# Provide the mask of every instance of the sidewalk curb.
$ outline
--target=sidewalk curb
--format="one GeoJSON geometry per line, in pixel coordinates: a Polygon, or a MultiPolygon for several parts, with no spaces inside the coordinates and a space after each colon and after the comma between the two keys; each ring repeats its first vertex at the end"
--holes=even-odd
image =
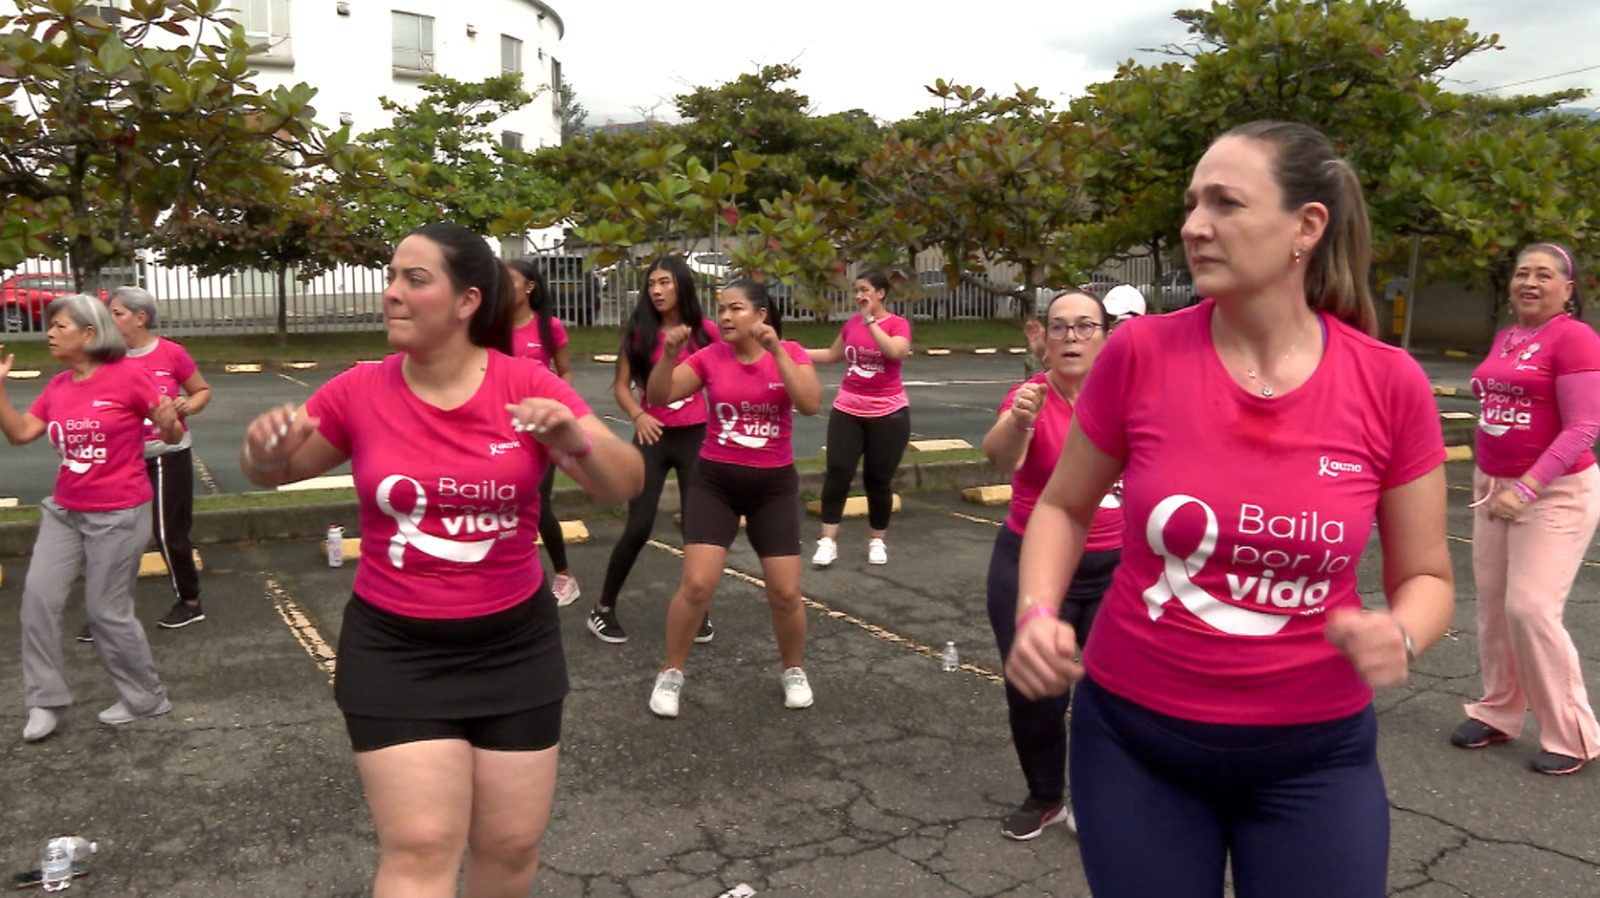
{"type": "MultiPolygon", "coordinates": [[[[289,539],[321,539],[330,523],[342,524],[347,536],[359,535],[359,517],[355,500],[294,505],[196,512],[190,537],[195,545],[289,539]]],[[[902,465],[895,479],[893,488],[902,492],[953,490],[995,482],[998,475],[982,460],[964,460],[902,465]]],[[[564,519],[623,514],[624,506],[599,503],[574,486],[555,490],[553,502],[564,519]]],[[[29,556],[39,527],[37,521],[0,523],[0,558],[16,558],[29,556]]],[[[824,472],[800,472],[799,486],[802,496],[821,494],[824,472]]]]}

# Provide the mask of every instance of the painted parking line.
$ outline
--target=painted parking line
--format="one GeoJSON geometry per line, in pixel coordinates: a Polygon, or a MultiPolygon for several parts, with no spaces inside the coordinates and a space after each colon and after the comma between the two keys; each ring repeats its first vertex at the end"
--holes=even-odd
{"type": "Polygon", "coordinates": [[[308,388],[311,386],[308,383],[290,375],[282,372],[277,372],[277,376],[304,388],[308,388]]]}
{"type": "Polygon", "coordinates": [[[1003,526],[1003,522],[984,517],[976,516],[954,511],[949,513],[958,518],[972,522],[997,527],[1003,526]]]}
{"type": "MultiPolygon", "coordinates": [[[[936,661],[942,661],[943,649],[923,644],[845,612],[833,609],[818,601],[802,594],[801,601],[808,607],[832,619],[852,625],[864,631],[873,637],[910,650],[914,653],[936,661]]],[[[960,670],[976,675],[996,684],[1003,684],[1003,677],[985,667],[962,660],[960,670]]],[[[723,567],[723,574],[765,590],[764,579],[730,567],[723,567]]],[[[647,541],[648,545],[680,558],[685,554],[681,549],[652,538],[647,541]]]]}
{"type": "Polygon", "coordinates": [[[275,609],[297,641],[327,678],[330,684],[334,683],[336,670],[336,652],[323,638],[304,610],[272,576],[268,576],[264,584],[267,596],[273,603],[275,609]]]}

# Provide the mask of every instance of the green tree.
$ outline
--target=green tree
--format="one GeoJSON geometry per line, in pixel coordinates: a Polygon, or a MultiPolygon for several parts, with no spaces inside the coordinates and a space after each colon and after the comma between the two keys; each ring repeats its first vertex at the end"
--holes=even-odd
{"type": "Polygon", "coordinates": [[[162,240],[163,234],[197,213],[231,208],[243,199],[281,196],[290,189],[292,165],[312,167],[333,162],[310,102],[315,91],[303,84],[258,93],[249,79],[248,46],[241,29],[226,21],[220,0],[130,0],[113,26],[91,8],[60,0],[15,0],[16,14],[0,16],[0,96],[13,102],[0,105],[0,266],[38,255],[69,258],[81,289],[94,289],[102,269],[162,240]],[[178,46],[162,46],[151,38],[158,32],[188,39],[178,46]]]}
{"type": "Polygon", "coordinates": [[[560,136],[562,145],[583,135],[588,112],[584,106],[577,98],[571,83],[563,78],[557,89],[557,100],[560,119],[560,136]]]}
{"type": "Polygon", "coordinates": [[[492,128],[500,119],[531,102],[532,96],[520,87],[521,74],[511,73],[468,84],[440,75],[429,76],[421,84],[425,97],[412,107],[383,98],[382,106],[393,115],[390,126],[361,135],[360,141],[378,154],[393,180],[388,188],[374,192],[366,208],[377,230],[394,242],[417,226],[436,220],[450,220],[479,233],[494,236],[522,235],[538,226],[535,210],[548,208],[554,203],[555,185],[533,163],[533,154],[514,146],[506,146],[492,128]]]}

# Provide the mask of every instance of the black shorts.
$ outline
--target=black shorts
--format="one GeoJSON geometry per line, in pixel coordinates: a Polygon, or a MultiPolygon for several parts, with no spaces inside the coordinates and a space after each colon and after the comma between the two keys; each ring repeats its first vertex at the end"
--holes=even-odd
{"type": "Polygon", "coordinates": [[[683,515],[683,536],[686,544],[708,544],[729,548],[738,532],[740,516],[744,518],[749,542],[760,558],[800,555],[800,516],[797,472],[793,465],[776,468],[760,468],[716,462],[702,458],[697,461],[683,515]]]}
{"type": "Polygon", "coordinates": [[[406,743],[442,739],[460,739],[479,749],[506,751],[539,751],[555,746],[560,740],[564,701],[559,701],[539,707],[496,716],[456,719],[413,719],[376,717],[345,713],[345,722],[353,750],[359,753],[406,743]]]}

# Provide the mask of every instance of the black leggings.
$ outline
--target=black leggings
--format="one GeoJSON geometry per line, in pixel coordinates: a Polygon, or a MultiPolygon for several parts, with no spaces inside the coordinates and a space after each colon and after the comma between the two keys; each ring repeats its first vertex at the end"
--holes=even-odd
{"type": "Polygon", "coordinates": [[[677,427],[664,427],[656,443],[639,446],[645,464],[645,480],[642,492],[629,503],[625,527],[608,560],[604,585],[598,605],[605,608],[614,608],[622,587],[653,529],[668,470],[676,471],[680,511],[686,507],[689,485],[704,437],[706,424],[677,427]]]}
{"type": "Polygon", "coordinates": [[[194,474],[191,449],[187,448],[145,459],[147,475],[152,485],[154,500],[152,507],[152,531],[167,567],[176,598],[187,601],[199,600],[200,589],[190,536],[193,516],[193,482],[194,474]]]}
{"type": "Polygon", "coordinates": [[[821,519],[824,524],[837,524],[841,521],[845,502],[858,462],[862,462],[862,478],[868,502],[869,525],[873,531],[887,530],[890,519],[893,496],[893,479],[909,440],[910,430],[909,408],[903,408],[882,417],[859,417],[835,408],[830,413],[827,430],[827,465],[821,500],[821,519]]]}
{"type": "Polygon", "coordinates": [[[540,486],[541,512],[538,524],[538,533],[550,558],[553,569],[557,574],[568,570],[568,562],[565,543],[559,519],[553,509],[551,500],[556,469],[555,465],[551,463],[540,486]]]}

